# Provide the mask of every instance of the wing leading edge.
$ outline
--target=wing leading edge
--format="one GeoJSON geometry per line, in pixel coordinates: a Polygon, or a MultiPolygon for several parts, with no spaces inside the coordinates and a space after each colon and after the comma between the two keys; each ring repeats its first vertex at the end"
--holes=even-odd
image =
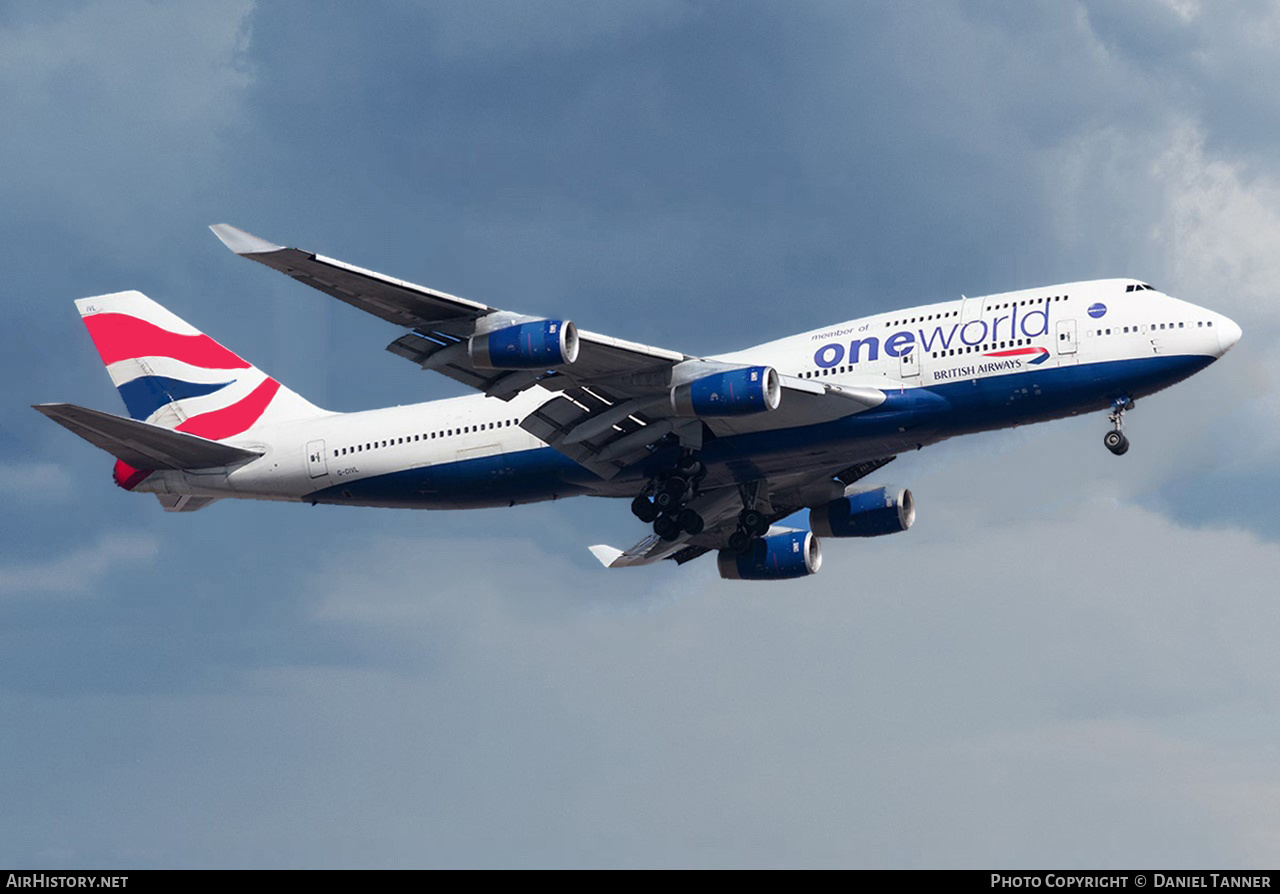
{"type": "Polygon", "coordinates": [[[579,330],[577,358],[551,369],[491,369],[473,362],[470,340],[512,326],[545,320],[475,302],[299,249],[280,246],[223,223],[210,228],[231,251],[269,267],[351,305],[411,331],[389,344],[388,351],[505,401],[536,385],[555,394],[521,422],[523,428],[605,480],[647,454],[652,444],[671,435],[690,450],[701,446],[705,425],[715,436],[824,422],[874,407],[885,401],[885,393],[875,388],[845,388],[779,375],[783,400],[771,413],[722,419],[703,419],[679,415],[671,399],[674,386],[743,365],[694,357],[682,353],[579,330]]]}

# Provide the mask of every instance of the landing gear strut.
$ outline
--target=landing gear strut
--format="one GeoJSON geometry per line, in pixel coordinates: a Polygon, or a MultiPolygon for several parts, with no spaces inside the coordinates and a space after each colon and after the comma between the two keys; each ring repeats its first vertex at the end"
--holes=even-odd
{"type": "Polygon", "coordinates": [[[1130,443],[1123,431],[1123,418],[1126,411],[1134,407],[1133,399],[1126,397],[1114,398],[1112,405],[1112,411],[1108,416],[1114,427],[1112,431],[1106,433],[1104,437],[1104,444],[1108,450],[1117,456],[1125,454],[1129,450],[1130,443]]]}
{"type": "Polygon", "coordinates": [[[766,533],[770,526],[769,517],[756,506],[760,497],[762,482],[753,482],[741,488],[744,509],[739,513],[737,529],[728,538],[728,549],[739,555],[746,554],[753,546],[757,538],[766,533]]]}

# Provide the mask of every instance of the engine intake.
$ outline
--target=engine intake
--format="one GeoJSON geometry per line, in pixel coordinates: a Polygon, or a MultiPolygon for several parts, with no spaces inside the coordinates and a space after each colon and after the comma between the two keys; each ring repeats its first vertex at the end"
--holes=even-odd
{"type": "Polygon", "coordinates": [[[574,363],[579,353],[579,340],[576,328],[571,321],[546,320],[516,324],[484,334],[473,335],[469,342],[469,355],[474,365],[481,368],[498,369],[547,369],[574,363]]]}
{"type": "Polygon", "coordinates": [[[739,555],[727,550],[720,550],[718,557],[718,567],[721,578],[733,580],[780,580],[798,578],[816,573],[820,569],[822,559],[819,539],[810,531],[791,531],[756,539],[748,553],[739,555]]]}
{"type": "Polygon", "coordinates": [[[765,365],[728,370],[704,376],[671,389],[672,410],[679,416],[708,417],[721,417],[754,414],[774,410],[779,406],[781,398],[781,385],[776,370],[765,365]]]}
{"type": "Polygon", "coordinates": [[[914,499],[909,489],[879,487],[845,496],[810,511],[810,529],[818,535],[834,537],[873,537],[907,530],[915,520],[914,499]]]}

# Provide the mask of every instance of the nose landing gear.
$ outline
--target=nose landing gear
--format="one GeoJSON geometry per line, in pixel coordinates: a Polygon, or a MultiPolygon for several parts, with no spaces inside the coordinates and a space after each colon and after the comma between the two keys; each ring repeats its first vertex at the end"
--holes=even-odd
{"type": "Polygon", "coordinates": [[[1108,416],[1114,427],[1112,431],[1106,433],[1104,437],[1104,444],[1109,451],[1118,456],[1125,454],[1130,447],[1130,443],[1123,431],[1123,420],[1125,412],[1133,408],[1134,404],[1133,399],[1123,396],[1114,399],[1112,403],[1112,411],[1108,416]]]}

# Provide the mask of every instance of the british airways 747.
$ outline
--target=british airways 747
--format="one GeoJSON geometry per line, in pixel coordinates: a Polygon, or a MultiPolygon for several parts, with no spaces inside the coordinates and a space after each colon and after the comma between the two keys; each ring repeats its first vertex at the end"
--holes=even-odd
{"type": "Polygon", "coordinates": [[[608,567],[687,561],[717,550],[720,574],[731,579],[784,579],[815,573],[822,562],[818,537],[866,537],[905,531],[916,517],[911,491],[862,481],[898,455],[959,435],[1101,411],[1110,414],[1104,445],[1119,456],[1129,449],[1122,422],[1135,401],[1199,372],[1234,346],[1242,332],[1230,319],[1131,279],[1095,280],[944,302],[866,317],[724,355],[698,357],[578,330],[574,323],[505,311],[264,240],[225,224],[211,228],[230,249],[407,330],[387,347],[392,353],[481,391],[480,395],[347,414],[323,411],[136,290],[80,299],[77,306],[131,419],[67,404],[40,404],[36,409],[117,458],[114,481],[127,490],[156,494],[166,511],[192,511],[226,497],[367,506],[442,509],[508,506],[584,494],[625,498],[652,533],[626,551],[598,544],[591,551],[608,567]],[[779,520],[808,508],[809,530],[777,526],[779,520]]]}

